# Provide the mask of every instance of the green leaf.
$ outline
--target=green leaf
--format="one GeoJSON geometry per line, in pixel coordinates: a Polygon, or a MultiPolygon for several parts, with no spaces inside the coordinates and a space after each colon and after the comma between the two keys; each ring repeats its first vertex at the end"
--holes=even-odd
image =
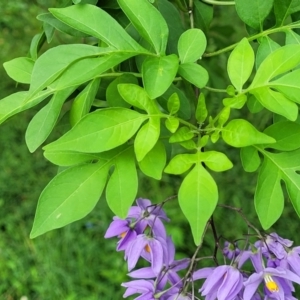
{"type": "Polygon", "coordinates": [[[139,166],[141,170],[146,176],[151,177],[157,180],[161,180],[163,170],[166,164],[166,150],[164,145],[159,139],[158,141],[155,145],[145,156],[142,160],[138,162],[139,166]]]}
{"type": "Polygon", "coordinates": [[[218,128],[223,127],[226,122],[228,121],[230,115],[230,111],[231,111],[230,107],[226,106],[228,107],[224,107],[218,115],[217,117],[218,123],[217,121],[218,127],[218,128]]]}
{"type": "Polygon", "coordinates": [[[40,91],[50,84],[72,63],[82,58],[91,56],[95,56],[100,55],[103,51],[107,52],[107,49],[104,49],[93,46],[81,44],[72,44],[68,45],[61,45],[50,49],[41,55],[37,60],[32,71],[30,91],[33,96],[36,92],[40,91]]]}
{"type": "Polygon", "coordinates": [[[21,83],[30,84],[32,71],[33,70],[34,62],[32,59],[25,57],[19,57],[4,63],[3,66],[5,70],[9,77],[10,77],[14,80],[21,83]]]}
{"type": "Polygon", "coordinates": [[[156,117],[151,117],[147,123],[143,125],[139,131],[138,132],[134,142],[134,150],[136,155],[137,161],[139,161],[143,160],[146,154],[154,147],[158,140],[160,133],[160,118],[156,117]]]}
{"type": "Polygon", "coordinates": [[[284,200],[283,193],[281,187],[280,180],[281,178],[279,170],[276,167],[269,159],[265,159],[259,173],[257,187],[255,193],[254,201],[255,207],[257,213],[261,224],[264,229],[268,229],[278,220],[282,213],[284,206],[284,200]]]}
{"type": "Polygon", "coordinates": [[[277,150],[286,151],[291,151],[300,148],[300,124],[294,122],[286,121],[283,121],[273,124],[264,130],[264,133],[276,139],[276,143],[271,144],[266,147],[269,147],[277,150]]]}
{"type": "Polygon", "coordinates": [[[257,144],[265,144],[274,143],[277,141],[269,136],[256,130],[256,129],[252,124],[247,121],[243,119],[234,119],[229,122],[222,130],[222,136],[225,142],[230,145],[234,147],[244,147],[257,144]]]}
{"type": "Polygon", "coordinates": [[[255,65],[256,63],[256,69],[258,69],[261,63],[265,60],[267,56],[276,50],[280,48],[280,45],[267,36],[260,38],[260,43],[258,49],[257,49],[255,65]]]}
{"type": "Polygon", "coordinates": [[[200,1],[196,1],[192,4],[194,4],[194,17],[195,27],[198,28],[199,28],[205,32],[207,32],[209,28],[211,22],[213,18],[213,6],[211,5],[209,5],[200,1]]]}
{"type": "Polygon", "coordinates": [[[96,78],[89,83],[76,97],[73,102],[70,111],[70,122],[72,126],[73,126],[81,120],[83,116],[85,116],[90,110],[94,100],[97,92],[99,88],[100,80],[100,78],[96,78]]]}
{"type": "Polygon", "coordinates": [[[121,108],[108,108],[104,109],[98,110],[83,117],[73,128],[60,138],[44,147],[45,150],[55,151],[70,150],[89,153],[96,152],[103,152],[114,148],[125,143],[134,135],[141,125],[148,117],[129,109],[121,108]]]}
{"type": "Polygon", "coordinates": [[[188,81],[194,85],[199,88],[203,88],[207,83],[209,78],[208,72],[201,66],[195,63],[185,63],[180,65],[178,70],[178,74],[188,81]]]}
{"type": "Polygon", "coordinates": [[[231,169],[233,166],[232,162],[229,159],[225,154],[217,151],[206,151],[204,152],[200,152],[199,155],[200,160],[203,161],[208,168],[214,171],[219,172],[225,171],[231,169]]]}
{"type": "Polygon", "coordinates": [[[44,42],[46,38],[44,32],[41,32],[41,33],[34,35],[31,41],[30,47],[29,50],[30,56],[34,61],[37,60],[38,56],[38,53],[44,42]]]}
{"type": "Polygon", "coordinates": [[[285,43],[286,45],[291,44],[300,44],[300,38],[299,34],[298,34],[291,29],[289,29],[285,31],[286,37],[285,43]]]}
{"type": "Polygon", "coordinates": [[[276,26],[282,26],[286,18],[293,13],[300,11],[300,1],[298,0],[274,0],[274,11],[276,19],[276,26]]]}
{"type": "Polygon", "coordinates": [[[189,127],[185,126],[182,126],[184,127],[181,127],[170,137],[169,142],[172,143],[186,141],[192,139],[194,136],[194,134],[189,127]]]}
{"type": "Polygon", "coordinates": [[[114,214],[115,214],[121,218],[126,218],[128,211],[134,200],[136,196],[138,187],[138,181],[137,174],[134,157],[132,147],[128,148],[117,156],[114,162],[114,170],[107,184],[106,191],[106,198],[108,205],[114,214]]]}
{"type": "Polygon", "coordinates": [[[282,94],[278,92],[274,91],[267,87],[261,87],[263,88],[256,89],[252,91],[251,91],[255,96],[256,98],[264,107],[273,112],[283,116],[292,121],[296,121],[298,114],[298,106],[293,102],[288,99],[282,94]]]}
{"type": "Polygon", "coordinates": [[[249,89],[263,86],[267,84],[270,80],[276,76],[286,72],[296,67],[300,62],[300,45],[286,45],[271,53],[260,65],[249,89]]]}
{"type": "Polygon", "coordinates": [[[260,165],[261,161],[256,148],[251,146],[247,146],[249,147],[245,147],[241,148],[240,153],[241,160],[242,164],[243,167],[246,172],[255,172],[258,168],[260,165]]]}
{"type": "Polygon", "coordinates": [[[175,117],[171,116],[170,117],[166,119],[165,124],[166,128],[172,133],[176,132],[177,128],[178,129],[180,122],[179,124],[179,119],[175,117]]]}
{"type": "Polygon", "coordinates": [[[117,49],[137,50],[137,51],[141,50],[146,51],[129,35],[126,32],[118,22],[107,13],[103,10],[98,7],[91,5],[86,4],[84,5],[79,4],[63,8],[50,8],[49,11],[59,20],[71,27],[77,30],[85,33],[91,36],[98,38],[103,41],[107,44],[117,49]]]}
{"type": "Polygon", "coordinates": [[[158,57],[149,57],[143,62],[142,67],[142,76],[144,87],[151,99],[154,99],[162,95],[169,88],[173,81],[176,75],[178,68],[178,58],[175,54],[171,54],[173,55],[158,57]]]}
{"type": "Polygon", "coordinates": [[[59,228],[84,217],[94,208],[100,197],[105,186],[109,166],[101,161],[95,164],[87,164],[83,166],[76,166],[68,169],[58,174],[45,188],[40,196],[32,230],[30,234],[30,238],[34,238],[48,231],[59,228]]]}
{"type": "Polygon", "coordinates": [[[108,52],[105,56],[94,58],[85,58],[75,62],[56,79],[49,87],[52,90],[56,91],[70,87],[74,86],[78,86],[95,78],[99,76],[110,68],[114,67],[123,61],[134,55],[123,52],[118,53],[114,52],[110,53],[108,52]]]}
{"type": "Polygon", "coordinates": [[[42,13],[44,14],[39,14],[37,17],[37,19],[48,24],[59,31],[76,37],[88,37],[89,35],[85,33],[79,31],[69,26],[57,19],[50,13],[42,13]]]}
{"type": "Polygon", "coordinates": [[[58,119],[63,105],[68,96],[72,94],[75,89],[70,87],[69,89],[63,90],[54,94],[48,104],[43,107],[40,111],[36,113],[30,122],[28,126],[26,131],[25,136],[26,143],[28,148],[31,153],[35,151],[48,137],[52,131],[58,119]]]}
{"type": "Polygon", "coordinates": [[[199,124],[203,123],[206,120],[208,113],[206,106],[205,99],[205,95],[203,93],[199,93],[201,94],[199,95],[196,109],[195,116],[199,124]]]}
{"type": "Polygon", "coordinates": [[[202,30],[195,28],[191,29],[189,29],[184,32],[180,37],[178,43],[178,49],[179,57],[181,61],[181,63],[192,63],[200,59],[206,48],[207,44],[206,38],[202,30]]]}
{"type": "Polygon", "coordinates": [[[250,112],[254,114],[259,112],[264,109],[263,105],[261,104],[253,94],[249,94],[248,100],[247,102],[247,106],[250,112]]]}
{"type": "Polygon", "coordinates": [[[93,162],[97,161],[102,158],[99,154],[87,153],[83,153],[72,151],[52,151],[48,150],[50,151],[45,151],[44,154],[45,158],[50,161],[50,162],[59,166],[71,166],[80,164],[88,162],[93,162]]]}
{"type": "Polygon", "coordinates": [[[200,161],[198,155],[196,154],[179,154],[174,157],[173,157],[169,163],[166,167],[164,171],[165,173],[177,175],[181,174],[185,172],[191,168],[194,164],[200,161]]]}
{"type": "Polygon", "coordinates": [[[297,103],[300,103],[300,85],[299,83],[300,69],[297,69],[285,75],[274,81],[271,81],[270,84],[271,87],[274,88],[285,95],[287,98],[297,103]]]}
{"type": "Polygon", "coordinates": [[[252,48],[247,39],[248,38],[243,38],[237,45],[231,53],[228,60],[227,68],[229,77],[231,82],[238,91],[241,92],[243,86],[250,76],[255,62],[254,52],[252,48]]]}
{"type": "Polygon", "coordinates": [[[177,94],[178,93],[173,93],[169,98],[167,104],[169,113],[171,114],[169,115],[173,115],[177,113],[180,107],[180,100],[177,94]]]}
{"type": "Polygon", "coordinates": [[[29,93],[28,92],[22,91],[23,92],[18,92],[10,95],[0,100],[0,124],[2,123],[10,117],[20,112],[28,109],[38,104],[49,96],[52,92],[47,91],[43,91],[37,94],[28,101],[24,101],[27,99],[29,93]]]}
{"type": "Polygon", "coordinates": [[[223,99],[223,105],[226,107],[234,108],[236,109],[240,109],[244,106],[247,101],[247,95],[245,94],[239,94],[234,97],[230,98],[227,98],[223,99]]]}
{"type": "Polygon", "coordinates": [[[118,87],[119,84],[123,84],[128,83],[137,85],[138,83],[136,77],[130,74],[123,74],[112,81],[109,85],[106,90],[106,100],[108,103],[110,107],[122,107],[129,108],[131,105],[129,103],[125,102],[119,92],[118,87]]]}
{"type": "Polygon", "coordinates": [[[159,111],[157,105],[155,101],[150,99],[148,95],[145,90],[141,87],[137,85],[133,84],[119,84],[118,86],[118,90],[123,99],[128,103],[142,110],[146,111],[150,114],[159,114],[159,111]]]}
{"type": "Polygon", "coordinates": [[[214,180],[211,176],[207,171],[201,164],[197,164],[184,179],[180,187],[178,197],[180,207],[190,224],[195,244],[199,246],[206,224],[214,211],[217,204],[218,198],[218,191],[217,186],[214,180]]]}
{"type": "Polygon", "coordinates": [[[143,38],[153,46],[157,54],[165,54],[166,47],[168,39],[168,27],[165,20],[159,12],[154,6],[150,4],[148,0],[142,0],[138,1],[134,0],[118,0],[119,5],[128,18],[143,38]]]}
{"type": "Polygon", "coordinates": [[[240,0],[236,0],[235,2],[235,6],[238,14],[242,21],[251,27],[261,31],[263,30],[263,23],[265,19],[268,15],[271,10],[272,9],[274,0],[263,0],[265,1],[257,0],[248,1],[240,0]]]}
{"type": "Polygon", "coordinates": [[[169,54],[169,53],[173,53],[177,54],[177,46],[180,35],[184,32],[185,29],[183,25],[183,21],[179,10],[175,7],[173,3],[172,3],[167,0],[156,0],[155,4],[160,12],[167,23],[169,31],[169,34],[166,53],[169,54]]]}
{"type": "Polygon", "coordinates": [[[172,84],[168,90],[160,97],[157,100],[162,107],[166,110],[167,110],[167,102],[170,96],[174,93],[175,93],[179,96],[180,102],[180,108],[177,115],[181,118],[187,120],[191,119],[191,107],[190,100],[189,100],[184,92],[173,84],[172,84]]]}

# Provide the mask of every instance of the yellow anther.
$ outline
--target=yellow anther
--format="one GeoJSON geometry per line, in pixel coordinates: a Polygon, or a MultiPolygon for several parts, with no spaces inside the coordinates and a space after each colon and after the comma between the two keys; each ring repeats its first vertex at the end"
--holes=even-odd
{"type": "Polygon", "coordinates": [[[151,249],[149,245],[147,244],[144,249],[145,249],[146,252],[150,253],[151,251],[151,249]]]}
{"type": "Polygon", "coordinates": [[[277,284],[270,275],[266,275],[264,278],[265,282],[265,284],[267,288],[270,292],[274,293],[279,291],[279,288],[277,284]]]}
{"type": "Polygon", "coordinates": [[[124,232],[119,235],[121,236],[119,237],[124,238],[127,232],[124,232]]]}

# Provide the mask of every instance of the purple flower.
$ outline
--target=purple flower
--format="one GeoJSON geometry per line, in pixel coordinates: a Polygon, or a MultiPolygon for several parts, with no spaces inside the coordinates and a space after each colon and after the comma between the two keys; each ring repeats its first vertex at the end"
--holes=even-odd
{"type": "Polygon", "coordinates": [[[129,210],[128,217],[136,219],[140,228],[141,228],[142,232],[149,226],[153,232],[155,236],[160,236],[166,239],[166,233],[165,228],[161,220],[162,219],[167,221],[169,220],[164,212],[161,207],[162,206],[152,205],[151,200],[139,198],[136,202],[138,206],[132,206],[129,210]]]}
{"type": "Polygon", "coordinates": [[[154,273],[157,274],[161,271],[163,264],[164,250],[164,246],[166,249],[166,245],[163,245],[162,239],[161,241],[153,237],[150,237],[144,234],[139,234],[137,238],[130,243],[125,252],[125,258],[128,262],[128,270],[131,271],[135,267],[138,260],[141,255],[145,256],[149,256],[149,260],[151,261],[151,265],[154,273]]]}
{"type": "Polygon", "coordinates": [[[287,252],[285,248],[290,247],[292,246],[293,242],[287,239],[284,239],[279,236],[275,233],[270,233],[272,234],[268,235],[264,241],[260,241],[256,243],[257,247],[259,244],[262,249],[262,253],[267,257],[269,257],[273,254],[276,258],[281,259],[285,258],[287,254],[287,252]]]}
{"type": "Polygon", "coordinates": [[[206,299],[212,300],[216,299],[221,300],[234,300],[241,291],[243,287],[243,277],[239,270],[231,266],[223,265],[215,268],[204,268],[194,272],[193,277],[194,280],[202,278],[207,278],[202,287],[199,291],[202,296],[206,296],[206,299]]]}
{"type": "Polygon", "coordinates": [[[300,276],[300,258],[299,256],[300,252],[300,248],[299,246],[291,249],[292,250],[288,252],[286,259],[286,261],[290,267],[294,272],[295,273],[299,276],[300,276]]]}
{"type": "Polygon", "coordinates": [[[237,247],[236,244],[231,243],[227,241],[225,241],[223,251],[222,251],[224,256],[231,260],[239,255],[240,251],[237,247]]]}
{"type": "Polygon", "coordinates": [[[135,299],[138,300],[155,300],[154,296],[155,292],[154,281],[152,280],[137,280],[129,282],[123,283],[120,285],[127,288],[127,289],[123,296],[123,298],[125,298],[134,294],[141,294],[140,296],[135,299]]]}
{"type": "Polygon", "coordinates": [[[300,284],[300,277],[295,274],[289,270],[278,267],[279,268],[266,268],[262,269],[259,273],[255,273],[250,276],[244,283],[245,287],[243,297],[244,300],[250,300],[255,293],[258,287],[263,280],[265,285],[266,292],[270,298],[275,297],[276,299],[280,299],[285,300],[285,294],[291,294],[294,288],[290,285],[290,281],[296,282],[296,283],[300,284]],[[287,279],[287,281],[283,281],[279,278],[287,279]]]}
{"type": "Polygon", "coordinates": [[[177,273],[179,271],[187,268],[191,260],[187,258],[179,260],[175,260],[175,248],[173,242],[169,236],[167,239],[166,251],[164,251],[163,263],[163,267],[158,275],[154,272],[152,267],[147,267],[136,270],[128,274],[130,277],[137,278],[153,278],[157,277],[157,280],[159,289],[163,289],[169,280],[170,284],[178,287],[181,286],[181,279],[177,273]]]}
{"type": "Polygon", "coordinates": [[[123,220],[117,217],[113,217],[113,220],[106,232],[104,237],[106,238],[110,238],[116,236],[118,236],[120,239],[117,245],[117,251],[121,251],[126,249],[132,240],[136,239],[138,233],[135,229],[131,227],[131,221],[127,219],[123,220]]]}

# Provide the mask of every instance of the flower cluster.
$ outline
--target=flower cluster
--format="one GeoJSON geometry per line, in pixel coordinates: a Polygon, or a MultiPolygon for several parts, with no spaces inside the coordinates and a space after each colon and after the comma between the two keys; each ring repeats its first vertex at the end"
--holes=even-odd
{"type": "MultiPolygon", "coordinates": [[[[193,290],[198,279],[205,280],[198,292],[206,300],[262,300],[277,299],[297,300],[293,296],[294,288],[293,283],[300,283],[300,247],[292,247],[293,242],[283,238],[274,233],[264,236],[260,235],[258,240],[251,244],[247,238],[242,250],[236,242],[231,243],[225,242],[222,254],[228,263],[214,267],[209,267],[197,269],[198,258],[175,260],[175,248],[171,238],[167,236],[163,221],[169,221],[161,206],[154,205],[147,199],[140,199],[136,200],[137,206],[132,206],[125,221],[115,216],[105,235],[106,238],[118,236],[117,251],[125,251],[125,259],[128,265],[129,276],[134,279],[121,285],[126,288],[124,298],[138,293],[137,300],[183,300],[200,299],[193,290]],[[149,266],[134,270],[140,257],[149,262],[149,266]],[[185,269],[185,274],[182,279],[177,272],[185,269]]],[[[218,261],[215,256],[214,262],[218,261]]]]}

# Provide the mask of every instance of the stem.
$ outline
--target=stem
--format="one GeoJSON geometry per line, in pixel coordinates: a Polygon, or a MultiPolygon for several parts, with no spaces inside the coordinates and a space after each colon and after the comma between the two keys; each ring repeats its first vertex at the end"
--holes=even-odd
{"type": "Polygon", "coordinates": [[[227,90],[225,89],[218,89],[206,86],[204,88],[210,91],[214,92],[223,93],[227,93],[227,90]]]}
{"type": "Polygon", "coordinates": [[[188,279],[191,275],[192,272],[195,266],[196,258],[197,260],[197,255],[203,244],[204,237],[208,228],[210,221],[207,222],[200,240],[200,242],[196,249],[196,250],[193,255],[190,261],[190,264],[188,269],[183,279],[183,281],[184,285],[185,285],[188,279]]]}
{"type": "MultiPolygon", "coordinates": [[[[275,33],[285,31],[289,29],[296,28],[300,27],[300,25],[298,24],[294,24],[292,23],[278,28],[274,28],[266,30],[262,32],[247,38],[249,42],[257,39],[261,37],[269,35],[275,33]]],[[[204,52],[203,57],[212,57],[229,51],[235,48],[238,43],[235,43],[222,49],[218,50],[214,52],[209,53],[205,53],[204,52]]],[[[207,1],[209,0],[204,0],[207,1]]]]}
{"type": "Polygon", "coordinates": [[[190,27],[193,28],[194,28],[194,22],[193,9],[194,3],[193,5],[193,0],[189,0],[189,6],[188,10],[190,21],[190,27]]]}
{"type": "Polygon", "coordinates": [[[221,207],[225,208],[230,209],[237,212],[242,218],[246,224],[247,224],[248,228],[252,228],[257,234],[261,239],[262,237],[262,236],[260,232],[255,226],[251,224],[243,213],[241,208],[238,208],[227,205],[222,204],[218,204],[219,207],[221,207]]]}
{"type": "Polygon", "coordinates": [[[235,5],[235,1],[224,1],[208,0],[203,0],[201,1],[212,5],[226,6],[231,5],[235,5]]]}

